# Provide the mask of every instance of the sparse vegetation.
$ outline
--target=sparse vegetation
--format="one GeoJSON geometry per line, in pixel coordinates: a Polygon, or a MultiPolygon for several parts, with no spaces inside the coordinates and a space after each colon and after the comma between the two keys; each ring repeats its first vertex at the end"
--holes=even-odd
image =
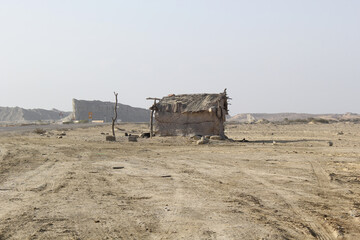
{"type": "Polygon", "coordinates": [[[39,134],[45,134],[46,132],[47,131],[41,128],[36,128],[34,131],[34,133],[39,134]]]}
{"type": "Polygon", "coordinates": [[[306,121],[314,123],[319,123],[328,124],[329,122],[330,121],[325,119],[319,118],[308,118],[308,120],[306,121]]]}
{"type": "Polygon", "coordinates": [[[293,119],[283,118],[285,119],[281,122],[278,122],[280,125],[281,123],[286,124],[300,124],[317,123],[326,124],[330,123],[330,121],[326,119],[320,118],[315,118],[299,119],[293,119]]]}
{"type": "Polygon", "coordinates": [[[282,121],[277,122],[275,123],[282,124],[304,124],[308,123],[308,120],[306,119],[290,119],[286,118],[282,121]]]}
{"type": "Polygon", "coordinates": [[[347,122],[356,123],[354,124],[359,123],[360,123],[360,119],[359,118],[355,118],[353,119],[342,119],[338,121],[341,122],[347,122]]]}

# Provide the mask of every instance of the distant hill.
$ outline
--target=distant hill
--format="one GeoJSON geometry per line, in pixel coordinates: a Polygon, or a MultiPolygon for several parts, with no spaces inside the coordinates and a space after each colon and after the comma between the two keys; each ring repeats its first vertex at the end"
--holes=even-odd
{"type": "Polygon", "coordinates": [[[0,107],[0,122],[12,122],[19,123],[24,122],[47,121],[57,121],[70,115],[72,113],[70,112],[65,112],[55,109],[50,110],[38,109],[25,109],[18,107],[0,107]]]}
{"type": "MultiPolygon", "coordinates": [[[[105,122],[111,122],[114,115],[114,107],[115,103],[111,102],[93,101],[81,100],[73,99],[73,114],[75,120],[89,120],[89,113],[93,114],[92,115],[92,120],[102,120],[105,122]]],[[[150,117],[150,111],[146,109],[133,107],[119,103],[118,104],[118,112],[117,110],[118,116],[117,120],[124,122],[148,122],[150,117]]]]}
{"type": "MultiPolygon", "coordinates": [[[[54,109],[50,110],[40,109],[26,109],[18,107],[0,107],[0,122],[24,123],[28,122],[47,121],[60,121],[65,119],[67,121],[72,119],[79,120],[88,120],[89,111],[93,113],[93,120],[104,120],[104,122],[110,122],[113,115],[113,111],[114,103],[110,102],[78,100],[73,99],[73,112],[67,112],[54,109]]],[[[286,120],[292,121],[301,120],[305,120],[310,118],[327,120],[332,121],[360,121],[360,114],[353,113],[339,114],[318,114],[296,113],[241,113],[227,118],[228,122],[250,123],[263,121],[278,122],[286,120]]],[[[119,103],[118,104],[118,121],[129,122],[145,122],[149,121],[150,111],[146,109],[133,107],[119,103]]]]}
{"type": "Polygon", "coordinates": [[[245,122],[249,123],[254,122],[265,120],[272,122],[277,122],[286,120],[297,120],[313,118],[318,119],[323,119],[331,121],[352,120],[360,120],[360,115],[355,113],[337,114],[316,114],[296,113],[242,113],[228,118],[227,121],[234,122],[240,122],[245,123],[245,122]]]}

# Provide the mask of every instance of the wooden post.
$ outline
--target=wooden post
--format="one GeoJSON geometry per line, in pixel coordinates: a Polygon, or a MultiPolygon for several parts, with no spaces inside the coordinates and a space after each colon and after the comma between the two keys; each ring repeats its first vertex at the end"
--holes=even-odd
{"type": "MultiPolygon", "coordinates": [[[[153,115],[154,111],[152,108],[151,112],[150,121],[150,138],[154,137],[153,136],[153,115]]],[[[155,101],[157,100],[154,100],[154,104],[155,106],[155,101]]]]}
{"type": "Polygon", "coordinates": [[[115,93],[114,91],[115,98],[116,100],[114,108],[114,115],[115,115],[112,119],[112,131],[114,139],[115,137],[115,132],[114,128],[115,122],[117,118],[117,109],[118,97],[117,99],[118,93],[115,93]]]}
{"type": "Polygon", "coordinates": [[[150,106],[151,111],[150,120],[150,138],[154,137],[153,136],[153,118],[154,112],[156,108],[156,101],[161,99],[157,98],[149,98],[151,97],[147,98],[147,100],[154,100],[154,104],[153,104],[151,108],[150,106]]]}

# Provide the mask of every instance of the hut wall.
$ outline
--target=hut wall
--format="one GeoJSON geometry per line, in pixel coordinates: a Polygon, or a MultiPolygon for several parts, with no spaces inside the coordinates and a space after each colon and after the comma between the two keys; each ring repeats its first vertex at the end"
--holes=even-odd
{"type": "Polygon", "coordinates": [[[155,116],[156,124],[156,133],[161,136],[165,136],[184,135],[182,136],[191,135],[223,135],[224,133],[223,122],[222,118],[217,118],[216,113],[204,112],[179,113],[167,112],[156,112],[155,116]]]}

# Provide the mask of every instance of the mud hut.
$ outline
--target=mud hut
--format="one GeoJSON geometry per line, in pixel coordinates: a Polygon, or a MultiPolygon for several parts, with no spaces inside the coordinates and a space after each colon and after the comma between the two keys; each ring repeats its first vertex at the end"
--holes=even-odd
{"type": "Polygon", "coordinates": [[[228,110],[228,97],[225,89],[223,93],[217,94],[189,94],[175,95],[173,94],[162,98],[149,109],[155,111],[155,128],[156,134],[161,136],[190,135],[219,135],[224,137],[224,124],[228,110]]]}

